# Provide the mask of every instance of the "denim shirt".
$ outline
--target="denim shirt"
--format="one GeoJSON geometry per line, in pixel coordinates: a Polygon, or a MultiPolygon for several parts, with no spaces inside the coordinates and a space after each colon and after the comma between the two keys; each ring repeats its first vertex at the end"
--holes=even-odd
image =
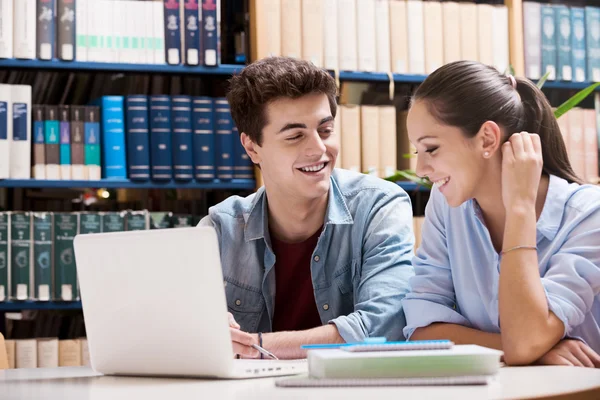
{"type": "MultiPolygon", "coordinates": [[[[346,342],[361,341],[368,337],[385,336],[389,340],[403,339],[402,329],[405,325],[405,318],[401,308],[401,302],[408,289],[408,279],[415,273],[411,264],[414,242],[411,199],[398,185],[374,177],[335,168],[332,174],[324,225],[313,253],[310,267],[315,299],[322,324],[332,323],[337,326],[340,335],[346,342]]],[[[209,209],[209,215],[200,221],[199,226],[213,225],[216,230],[219,241],[226,296],[228,308],[245,332],[271,332],[276,292],[274,264],[276,260],[270,242],[268,224],[267,197],[263,187],[245,199],[235,195],[209,209]]]]}
{"type": "MultiPolygon", "coordinates": [[[[409,338],[415,329],[439,322],[458,324],[487,332],[500,333],[498,302],[498,289],[500,272],[500,257],[494,248],[479,207],[475,201],[471,200],[456,208],[449,207],[444,197],[437,189],[433,189],[426,210],[426,218],[422,232],[422,245],[417,251],[413,263],[416,275],[410,280],[410,291],[402,302],[408,323],[403,333],[409,338]]],[[[567,336],[581,339],[598,353],[600,348],[600,187],[589,185],[569,184],[566,180],[550,174],[549,187],[542,212],[536,224],[539,274],[547,299],[548,307],[564,324],[563,338],[567,336]]]]}

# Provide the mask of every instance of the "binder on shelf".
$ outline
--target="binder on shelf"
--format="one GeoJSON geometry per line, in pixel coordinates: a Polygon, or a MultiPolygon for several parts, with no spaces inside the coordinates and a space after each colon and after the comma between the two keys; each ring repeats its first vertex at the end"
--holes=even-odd
{"type": "MultiPolygon", "coordinates": [[[[76,52],[77,46],[76,42],[77,34],[77,25],[76,0],[58,0],[56,20],[57,21],[58,39],[57,43],[58,49],[58,58],[65,61],[72,61],[76,59],[76,52]]],[[[79,6],[79,1],[77,1],[77,6],[79,6]]]]}
{"type": "Polygon", "coordinates": [[[0,302],[8,300],[11,296],[11,242],[10,244],[11,231],[10,212],[0,212],[0,302]]]}
{"type": "Polygon", "coordinates": [[[46,175],[46,179],[53,180],[60,180],[60,127],[58,119],[58,110],[57,106],[45,106],[45,118],[44,123],[45,143],[46,175]]]}
{"type": "Polygon", "coordinates": [[[108,179],[127,179],[127,172],[125,144],[125,129],[124,96],[103,96],[92,103],[99,107],[101,115],[101,145],[103,178],[108,179]]]}
{"type": "Polygon", "coordinates": [[[12,133],[12,114],[11,89],[10,85],[0,84],[0,179],[8,179],[10,176],[10,145],[12,133]]]}
{"type": "Polygon", "coordinates": [[[10,248],[11,257],[10,261],[11,269],[11,298],[20,301],[30,299],[32,295],[33,267],[31,257],[32,235],[31,212],[12,212],[10,216],[10,233],[11,237],[10,242],[11,250],[10,248]]]}
{"type": "Polygon", "coordinates": [[[572,35],[572,62],[573,82],[582,82],[586,81],[587,77],[586,46],[585,12],[584,8],[578,7],[571,7],[571,27],[573,32],[572,35]]]}
{"type": "Polygon", "coordinates": [[[11,89],[12,115],[12,140],[10,144],[10,150],[11,154],[10,161],[10,177],[13,179],[31,179],[31,120],[32,90],[31,86],[25,85],[10,85],[11,89]]]}
{"type": "Polygon", "coordinates": [[[175,65],[182,63],[181,48],[182,39],[181,38],[181,31],[180,0],[164,0],[164,25],[165,47],[165,57],[168,64],[175,65]]]}
{"type": "Polygon", "coordinates": [[[192,118],[193,116],[193,144],[194,172],[196,180],[211,180],[215,178],[215,136],[214,103],[212,97],[202,96],[193,98],[192,118]]]}
{"type": "Polygon", "coordinates": [[[72,106],[70,112],[70,123],[71,145],[71,176],[73,180],[87,180],[87,169],[85,166],[85,152],[84,148],[85,126],[84,118],[85,114],[85,107],[81,106],[72,106]]]}
{"type": "Polygon", "coordinates": [[[36,30],[37,34],[36,53],[38,59],[43,60],[50,60],[54,59],[56,40],[55,30],[56,24],[55,12],[56,8],[56,0],[37,0],[37,26],[36,30]]]}
{"type": "Polygon", "coordinates": [[[54,292],[53,299],[61,301],[69,301],[78,300],[78,293],[77,276],[73,245],[73,241],[78,232],[79,220],[79,215],[74,213],[54,213],[54,292]]]}
{"type": "Polygon", "coordinates": [[[215,100],[215,119],[216,139],[215,144],[216,160],[216,168],[217,178],[225,180],[232,179],[233,175],[233,121],[230,112],[229,104],[225,98],[219,98],[215,100]]]}
{"type": "Polygon", "coordinates": [[[146,181],[150,179],[150,142],[148,100],[147,96],[141,95],[130,95],[125,98],[126,116],[127,148],[127,154],[128,176],[133,181],[146,181]]]}
{"type": "Polygon", "coordinates": [[[5,58],[13,58],[13,0],[0,0],[0,59],[5,58]]]}
{"type": "Polygon", "coordinates": [[[30,59],[32,60],[36,58],[36,23],[31,23],[33,21],[37,21],[36,14],[36,0],[19,0],[13,2],[13,52],[14,58],[21,59],[30,59]],[[25,22],[30,21],[30,24],[25,22]]]}
{"type": "Polygon", "coordinates": [[[71,180],[71,134],[70,130],[71,126],[70,119],[71,117],[70,106],[66,105],[63,105],[58,107],[60,130],[60,176],[62,180],[71,180]]]}
{"type": "Polygon", "coordinates": [[[46,179],[46,164],[45,155],[46,151],[45,146],[45,129],[44,127],[45,113],[43,105],[33,105],[32,109],[33,117],[33,169],[32,174],[35,179],[46,179]]]}
{"type": "Polygon", "coordinates": [[[34,298],[41,301],[48,301],[52,298],[53,288],[52,276],[53,256],[53,213],[36,213],[33,213],[33,254],[32,263],[34,267],[34,298]]]}
{"type": "Polygon", "coordinates": [[[182,26],[184,30],[185,59],[187,65],[199,65],[200,34],[201,34],[199,20],[199,12],[197,0],[185,0],[183,6],[184,9],[182,26]]]}
{"type": "Polygon", "coordinates": [[[100,133],[101,135],[99,117],[100,119],[100,111],[98,106],[86,106],[83,108],[84,112],[84,148],[85,174],[88,180],[97,180],[101,179],[101,170],[100,133]]]}
{"type": "Polygon", "coordinates": [[[173,175],[175,180],[182,181],[188,181],[192,180],[194,176],[193,153],[192,122],[192,100],[190,96],[181,95],[171,96],[172,139],[173,157],[173,175]]]}
{"type": "Polygon", "coordinates": [[[571,15],[570,8],[564,5],[555,5],[555,15],[556,19],[555,25],[557,29],[556,37],[557,35],[557,80],[562,81],[570,81],[573,79],[572,68],[572,47],[571,49],[572,38],[571,15]]]}
{"type": "Polygon", "coordinates": [[[170,107],[171,101],[169,96],[150,96],[149,100],[150,104],[150,157],[152,168],[152,180],[165,181],[171,180],[173,176],[172,172],[171,131],[171,124],[170,107]]]}

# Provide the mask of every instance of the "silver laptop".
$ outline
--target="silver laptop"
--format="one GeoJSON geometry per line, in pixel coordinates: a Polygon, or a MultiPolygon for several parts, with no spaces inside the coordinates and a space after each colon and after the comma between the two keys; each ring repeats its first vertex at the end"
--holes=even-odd
{"type": "Polygon", "coordinates": [[[213,227],[196,227],[79,235],[73,240],[92,369],[100,373],[110,375],[183,376],[198,377],[237,378],[288,375],[307,372],[306,360],[234,360],[229,330],[225,292],[216,233],[213,227]]]}

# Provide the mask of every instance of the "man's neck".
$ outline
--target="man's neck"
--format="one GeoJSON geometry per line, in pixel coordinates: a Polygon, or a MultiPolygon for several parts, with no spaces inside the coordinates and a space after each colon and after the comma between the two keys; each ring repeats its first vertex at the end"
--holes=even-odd
{"type": "Polygon", "coordinates": [[[266,190],[266,194],[268,201],[268,222],[271,235],[282,241],[290,243],[301,242],[312,236],[323,224],[327,208],[328,196],[310,200],[291,199],[287,197],[272,193],[266,190]]]}

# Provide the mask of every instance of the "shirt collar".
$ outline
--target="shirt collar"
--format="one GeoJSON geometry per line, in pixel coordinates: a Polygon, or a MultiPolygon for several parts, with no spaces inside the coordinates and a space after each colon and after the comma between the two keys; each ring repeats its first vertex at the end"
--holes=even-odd
{"type": "MultiPolygon", "coordinates": [[[[264,186],[258,190],[248,213],[244,213],[245,224],[244,237],[246,242],[259,239],[264,239],[268,230],[268,202],[264,186]]],[[[346,203],[343,195],[335,179],[331,175],[327,208],[324,223],[324,225],[353,224],[353,219],[346,203]]]]}

